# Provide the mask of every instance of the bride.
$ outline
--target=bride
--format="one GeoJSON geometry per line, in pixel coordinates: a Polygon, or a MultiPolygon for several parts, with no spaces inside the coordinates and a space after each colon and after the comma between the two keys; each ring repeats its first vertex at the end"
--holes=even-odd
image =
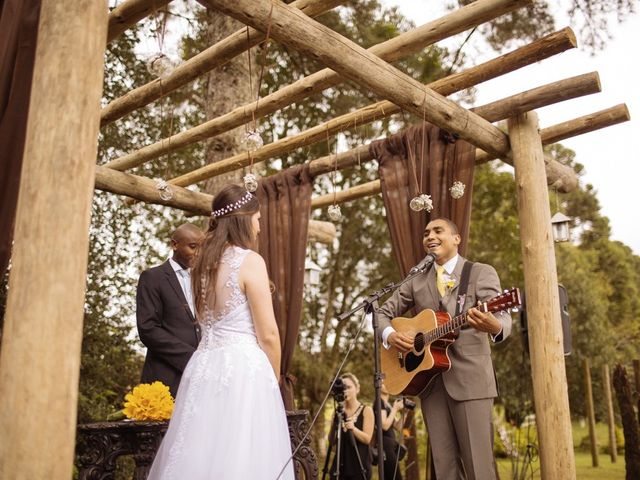
{"type": "Polygon", "coordinates": [[[251,479],[265,480],[294,479],[290,442],[286,417],[278,385],[281,351],[278,329],[274,315],[266,266],[263,258],[251,249],[256,247],[260,214],[257,198],[240,186],[227,185],[213,199],[211,221],[192,272],[193,286],[196,308],[202,327],[202,340],[183,373],[169,427],[152,465],[148,479],[230,480],[251,479]]]}

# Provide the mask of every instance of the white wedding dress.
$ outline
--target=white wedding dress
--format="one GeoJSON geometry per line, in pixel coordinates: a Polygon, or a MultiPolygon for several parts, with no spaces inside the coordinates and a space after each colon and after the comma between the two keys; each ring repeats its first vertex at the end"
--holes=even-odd
{"type": "Polygon", "coordinates": [[[148,480],[294,480],[293,461],[289,461],[291,450],[287,421],[277,381],[268,358],[258,344],[250,310],[246,297],[238,285],[238,271],[249,250],[231,246],[223,253],[219,268],[216,292],[217,303],[214,311],[207,314],[202,330],[202,340],[183,373],[169,427],[152,465],[148,480]]]}

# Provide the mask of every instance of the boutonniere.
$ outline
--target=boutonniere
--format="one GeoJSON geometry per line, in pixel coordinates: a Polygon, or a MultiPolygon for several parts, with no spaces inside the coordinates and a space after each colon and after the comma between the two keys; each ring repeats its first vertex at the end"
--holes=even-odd
{"type": "Polygon", "coordinates": [[[445,282],[444,287],[445,285],[445,292],[444,297],[448,296],[457,285],[456,278],[453,276],[449,276],[449,277],[445,282]]]}

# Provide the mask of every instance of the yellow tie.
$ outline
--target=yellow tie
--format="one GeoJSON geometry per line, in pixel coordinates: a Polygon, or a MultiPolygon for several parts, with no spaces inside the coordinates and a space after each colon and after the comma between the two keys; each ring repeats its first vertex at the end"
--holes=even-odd
{"type": "Polygon", "coordinates": [[[441,297],[444,297],[445,293],[445,289],[444,268],[442,265],[436,265],[436,283],[438,291],[439,292],[441,297]]]}

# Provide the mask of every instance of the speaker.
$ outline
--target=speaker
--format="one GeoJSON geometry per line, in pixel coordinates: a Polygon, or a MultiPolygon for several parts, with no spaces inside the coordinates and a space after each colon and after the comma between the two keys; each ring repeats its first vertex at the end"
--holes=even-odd
{"type": "MultiPolygon", "coordinates": [[[[571,354],[572,350],[572,342],[570,326],[570,317],[568,307],[568,295],[566,289],[563,285],[559,284],[559,298],[561,319],[563,338],[563,347],[564,355],[567,356],[571,354]]],[[[523,291],[521,295],[520,325],[524,350],[529,354],[528,331],[528,323],[526,307],[526,296],[523,291]]]]}

